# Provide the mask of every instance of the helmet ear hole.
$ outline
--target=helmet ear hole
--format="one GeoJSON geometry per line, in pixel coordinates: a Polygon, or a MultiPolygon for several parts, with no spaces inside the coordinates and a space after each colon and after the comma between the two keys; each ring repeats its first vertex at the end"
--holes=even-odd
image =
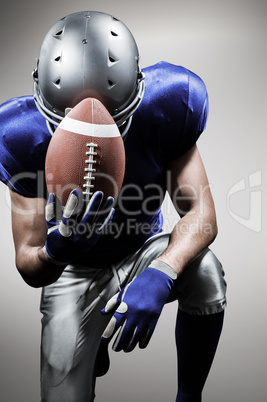
{"type": "Polygon", "coordinates": [[[112,31],[111,30],[111,35],[117,37],[115,36],[119,36],[118,35],[116,32],[112,31]]]}

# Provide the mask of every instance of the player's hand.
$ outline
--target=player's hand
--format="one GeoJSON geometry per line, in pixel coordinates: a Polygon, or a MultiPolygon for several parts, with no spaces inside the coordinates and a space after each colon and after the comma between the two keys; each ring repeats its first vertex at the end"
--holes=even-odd
{"type": "Polygon", "coordinates": [[[113,350],[117,351],[124,350],[126,353],[132,351],[139,342],[139,348],[144,348],[148,345],[164,305],[166,302],[173,284],[173,280],[169,275],[154,268],[149,267],[117,294],[109,300],[104,310],[102,310],[102,314],[107,314],[114,313],[102,336],[102,342],[109,343],[117,330],[119,331],[113,346],[113,350]]]}
{"type": "Polygon", "coordinates": [[[50,193],[46,207],[46,221],[48,229],[47,239],[43,251],[47,259],[56,264],[67,264],[82,256],[86,252],[90,250],[95,245],[99,238],[103,229],[112,218],[114,211],[113,207],[114,199],[109,196],[104,204],[103,201],[103,193],[99,191],[93,194],[82,216],[78,216],[81,210],[82,198],[81,190],[75,189],[70,194],[60,220],[56,220],[56,206],[55,195],[50,193]]]}

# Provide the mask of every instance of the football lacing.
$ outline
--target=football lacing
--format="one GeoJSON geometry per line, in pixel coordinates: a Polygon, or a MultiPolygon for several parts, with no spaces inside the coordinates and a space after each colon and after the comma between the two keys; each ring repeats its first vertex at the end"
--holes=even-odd
{"type": "Polygon", "coordinates": [[[94,164],[96,164],[96,160],[94,158],[97,154],[98,153],[94,150],[99,146],[97,144],[93,143],[89,143],[85,145],[90,149],[86,152],[87,157],[89,158],[85,160],[85,162],[88,166],[85,168],[86,176],[84,176],[85,184],[84,182],[83,186],[86,190],[83,192],[86,201],[90,201],[89,200],[93,193],[94,184],[92,183],[95,179],[94,175],[92,174],[96,172],[96,169],[93,168],[94,164]]]}

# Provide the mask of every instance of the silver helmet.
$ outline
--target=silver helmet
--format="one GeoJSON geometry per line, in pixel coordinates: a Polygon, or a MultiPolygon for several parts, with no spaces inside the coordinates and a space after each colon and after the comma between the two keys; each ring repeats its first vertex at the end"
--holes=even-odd
{"type": "Polygon", "coordinates": [[[39,110],[46,118],[51,133],[64,117],[67,109],[72,108],[83,99],[89,97],[97,98],[103,103],[119,127],[123,125],[122,136],[128,129],[132,115],[138,107],[142,99],[144,91],[144,75],[139,68],[139,52],[133,36],[127,27],[120,21],[109,14],[91,11],[84,11],[68,15],[57,22],[48,32],[42,44],[37,62],[37,68],[33,71],[34,87],[34,99],[39,110]]]}

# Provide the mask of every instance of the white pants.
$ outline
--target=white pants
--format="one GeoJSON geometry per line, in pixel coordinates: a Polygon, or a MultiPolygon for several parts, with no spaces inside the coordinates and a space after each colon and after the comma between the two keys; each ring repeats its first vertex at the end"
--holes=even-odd
{"type": "MultiPolygon", "coordinates": [[[[115,267],[103,270],[91,268],[68,266],[56,282],[42,289],[41,312],[43,313],[42,326],[41,375],[41,402],[90,402],[94,401],[95,375],[94,370],[97,353],[102,333],[111,317],[101,315],[100,311],[104,308],[108,300],[131,280],[149,266],[150,262],[159,255],[167,247],[169,240],[169,234],[160,234],[147,241],[141,249],[115,267]]],[[[180,309],[191,314],[212,314],[222,311],[226,305],[226,285],[221,264],[210,250],[206,249],[203,253],[188,266],[176,281],[168,301],[178,300],[180,309]]]]}

